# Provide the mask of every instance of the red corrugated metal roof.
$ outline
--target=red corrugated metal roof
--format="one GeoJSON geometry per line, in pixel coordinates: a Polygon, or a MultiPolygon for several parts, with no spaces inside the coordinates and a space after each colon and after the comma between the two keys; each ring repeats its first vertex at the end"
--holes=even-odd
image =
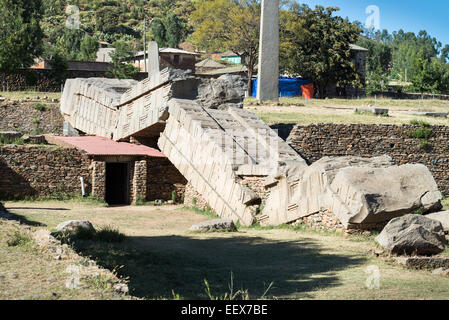
{"type": "Polygon", "coordinates": [[[166,157],[165,155],[156,149],[145,146],[122,142],[117,142],[107,138],[95,136],[83,136],[81,137],[53,137],[56,139],[80,149],[84,150],[88,155],[100,155],[104,156],[111,155],[115,156],[122,155],[147,156],[150,157],[166,157]]]}

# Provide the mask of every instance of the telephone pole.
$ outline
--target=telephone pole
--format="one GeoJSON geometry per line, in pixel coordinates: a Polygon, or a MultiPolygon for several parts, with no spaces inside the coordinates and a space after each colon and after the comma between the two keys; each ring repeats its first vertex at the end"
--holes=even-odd
{"type": "Polygon", "coordinates": [[[144,61],[144,72],[148,72],[147,65],[147,61],[146,44],[146,34],[147,30],[146,23],[146,15],[144,18],[144,32],[143,43],[144,61]]]}

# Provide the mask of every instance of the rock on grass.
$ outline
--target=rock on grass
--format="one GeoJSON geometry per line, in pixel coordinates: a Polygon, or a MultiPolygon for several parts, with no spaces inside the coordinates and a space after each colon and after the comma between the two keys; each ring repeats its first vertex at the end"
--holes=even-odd
{"type": "Polygon", "coordinates": [[[189,231],[206,232],[216,232],[220,231],[225,232],[234,232],[238,231],[233,221],[229,219],[214,219],[216,220],[212,220],[203,222],[196,224],[189,228],[189,231]]]}
{"type": "Polygon", "coordinates": [[[418,215],[405,215],[405,216],[393,219],[389,222],[381,233],[376,239],[379,244],[386,249],[395,254],[418,255],[433,255],[438,254],[444,251],[447,243],[442,225],[440,222],[418,215]]]}

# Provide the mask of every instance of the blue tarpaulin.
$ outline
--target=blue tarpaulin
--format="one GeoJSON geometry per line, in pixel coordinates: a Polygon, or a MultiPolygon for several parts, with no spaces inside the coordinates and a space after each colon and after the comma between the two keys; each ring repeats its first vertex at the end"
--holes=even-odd
{"type": "MultiPolygon", "coordinates": [[[[299,77],[289,78],[283,77],[279,77],[279,97],[289,97],[302,96],[302,91],[301,86],[312,83],[313,82],[309,80],[304,78],[299,77]]],[[[257,98],[257,93],[258,79],[252,79],[252,90],[253,88],[252,96],[257,98]]]]}

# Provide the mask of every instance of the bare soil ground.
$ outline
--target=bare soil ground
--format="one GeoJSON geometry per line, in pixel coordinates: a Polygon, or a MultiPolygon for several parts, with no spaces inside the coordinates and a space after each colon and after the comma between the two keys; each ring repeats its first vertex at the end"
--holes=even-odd
{"type": "MultiPolygon", "coordinates": [[[[132,295],[142,298],[174,298],[173,293],[183,299],[207,299],[204,283],[205,278],[210,284],[213,295],[220,296],[229,291],[228,286],[232,272],[234,289],[248,290],[250,298],[260,298],[272,282],[273,284],[266,297],[272,299],[448,299],[449,277],[441,275],[432,275],[430,271],[418,271],[408,270],[394,263],[392,257],[377,257],[371,253],[376,247],[373,237],[345,236],[331,233],[280,228],[242,228],[236,233],[192,233],[187,231],[192,224],[212,218],[178,206],[154,207],[150,206],[105,208],[97,205],[77,202],[7,202],[5,206],[33,228],[43,228],[52,229],[60,222],[72,219],[89,219],[96,228],[107,225],[115,227],[128,236],[128,240],[119,244],[79,243],[75,249],[84,256],[90,256],[102,266],[111,270],[120,265],[119,274],[130,279],[129,287],[132,295]],[[369,290],[366,285],[368,277],[367,268],[374,265],[380,269],[380,290],[369,290]]],[[[37,257],[29,256],[27,265],[21,265],[17,259],[24,259],[23,254],[5,247],[3,243],[7,240],[3,234],[1,238],[0,274],[9,280],[15,273],[23,277],[22,286],[29,288],[41,288],[45,293],[58,290],[43,285],[48,277],[53,274],[58,276],[63,268],[53,267],[60,271],[53,271],[52,266],[45,267],[37,257]]],[[[23,293],[13,288],[4,293],[7,289],[3,286],[0,291],[0,298],[30,298],[23,293]]],[[[73,298],[60,293],[59,298],[73,298]]]]}

